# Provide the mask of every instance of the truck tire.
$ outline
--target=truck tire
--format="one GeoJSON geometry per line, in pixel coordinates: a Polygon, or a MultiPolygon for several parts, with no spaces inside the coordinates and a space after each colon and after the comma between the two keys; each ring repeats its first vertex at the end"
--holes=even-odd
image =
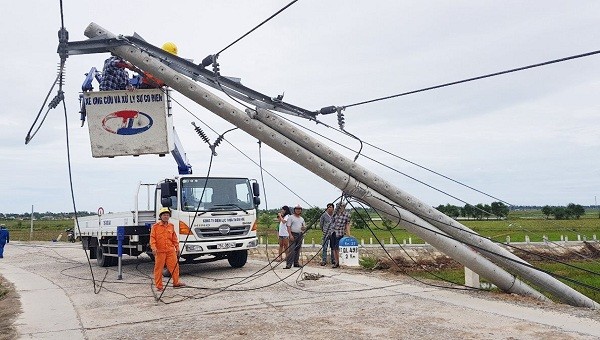
{"type": "Polygon", "coordinates": [[[102,267],[107,267],[114,266],[116,261],[115,262],[116,258],[111,256],[104,256],[104,254],[102,246],[98,246],[96,249],[96,256],[97,264],[102,267]]]}
{"type": "Polygon", "coordinates": [[[97,252],[96,247],[89,247],[90,255],[89,259],[97,259],[97,252]]]}
{"type": "Polygon", "coordinates": [[[248,256],[248,251],[246,250],[241,250],[239,251],[235,251],[228,254],[228,261],[232,268],[240,268],[244,266],[246,264],[248,256]]]}

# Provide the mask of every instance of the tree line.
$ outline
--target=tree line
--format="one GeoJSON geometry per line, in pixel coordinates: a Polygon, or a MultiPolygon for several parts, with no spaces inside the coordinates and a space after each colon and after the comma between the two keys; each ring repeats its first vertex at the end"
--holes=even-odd
{"type": "Polygon", "coordinates": [[[502,219],[507,217],[509,212],[509,207],[501,202],[493,202],[490,204],[484,204],[480,203],[475,205],[466,204],[465,206],[461,207],[449,204],[436,206],[436,209],[441,212],[450,217],[455,218],[461,217],[469,219],[471,218],[479,220],[484,219],[502,219]]]}
{"type": "Polygon", "coordinates": [[[551,216],[558,220],[563,219],[578,219],[585,214],[585,210],[583,206],[578,204],[570,203],[565,207],[561,206],[551,206],[547,205],[541,208],[541,212],[545,215],[547,219],[551,216]]]}
{"type": "MultiPolygon", "coordinates": [[[[475,205],[467,204],[461,207],[449,204],[436,206],[436,209],[446,215],[455,219],[459,217],[478,220],[487,219],[502,219],[507,218],[511,207],[501,202],[497,201],[490,204],[480,203],[475,205]]],[[[569,219],[574,218],[579,219],[585,212],[584,207],[578,204],[570,203],[565,207],[557,206],[545,206],[541,208],[543,214],[548,218],[552,216],[556,219],[569,219]]],[[[362,229],[366,228],[372,216],[377,217],[377,212],[371,208],[357,208],[350,210],[352,223],[353,228],[362,229]]],[[[324,209],[317,207],[303,209],[303,216],[309,228],[319,228],[318,220],[324,209]]],[[[269,228],[274,225],[277,226],[276,218],[278,209],[262,210],[259,220],[261,224],[269,228]]],[[[390,227],[391,223],[382,217],[382,223],[384,227],[390,227]]]]}

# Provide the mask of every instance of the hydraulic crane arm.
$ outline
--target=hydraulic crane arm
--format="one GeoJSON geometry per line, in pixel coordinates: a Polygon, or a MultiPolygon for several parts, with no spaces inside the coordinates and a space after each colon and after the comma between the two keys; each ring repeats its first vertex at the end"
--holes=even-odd
{"type": "Polygon", "coordinates": [[[189,162],[183,148],[182,144],[174,127],[173,128],[173,134],[172,134],[174,141],[174,148],[171,153],[175,160],[178,166],[178,170],[179,174],[192,174],[192,167],[189,162]]]}

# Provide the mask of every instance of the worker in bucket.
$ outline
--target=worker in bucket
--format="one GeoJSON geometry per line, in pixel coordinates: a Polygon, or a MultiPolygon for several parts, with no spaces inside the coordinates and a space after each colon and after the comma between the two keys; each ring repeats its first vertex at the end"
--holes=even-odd
{"type": "MultiPolygon", "coordinates": [[[[160,80],[149,73],[145,72],[142,72],[141,76],[141,83],[139,87],[141,89],[145,89],[160,88],[166,85],[160,80]]],[[[178,52],[177,46],[172,42],[167,42],[163,44],[162,49],[167,52],[173,55],[177,56],[178,52]]]]}
{"type": "Polygon", "coordinates": [[[116,55],[111,53],[111,57],[105,60],[102,75],[102,79],[99,86],[100,91],[121,90],[126,90],[124,89],[132,90],[133,88],[129,82],[129,75],[126,69],[132,69],[133,66],[116,55]]]}
{"type": "Polygon", "coordinates": [[[6,228],[4,224],[3,224],[1,225],[0,226],[0,258],[3,258],[3,253],[5,244],[8,243],[9,243],[9,232],[6,228]]]}
{"type": "Polygon", "coordinates": [[[160,209],[159,214],[159,221],[152,226],[150,236],[150,245],[155,259],[154,274],[154,278],[156,289],[161,292],[164,289],[162,279],[162,272],[165,265],[171,274],[174,287],[182,287],[186,285],[179,281],[179,266],[178,262],[179,244],[178,238],[175,232],[173,223],[168,222],[171,216],[171,212],[169,208],[165,207],[160,209]]]}

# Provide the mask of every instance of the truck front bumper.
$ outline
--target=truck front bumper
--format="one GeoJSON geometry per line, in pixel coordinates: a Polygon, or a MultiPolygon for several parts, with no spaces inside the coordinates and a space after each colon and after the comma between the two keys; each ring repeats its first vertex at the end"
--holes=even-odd
{"type": "Polygon", "coordinates": [[[222,252],[228,252],[232,251],[257,248],[258,244],[258,240],[257,237],[252,237],[248,238],[239,239],[210,241],[187,241],[182,248],[183,250],[182,255],[199,255],[212,254],[222,252]]]}

